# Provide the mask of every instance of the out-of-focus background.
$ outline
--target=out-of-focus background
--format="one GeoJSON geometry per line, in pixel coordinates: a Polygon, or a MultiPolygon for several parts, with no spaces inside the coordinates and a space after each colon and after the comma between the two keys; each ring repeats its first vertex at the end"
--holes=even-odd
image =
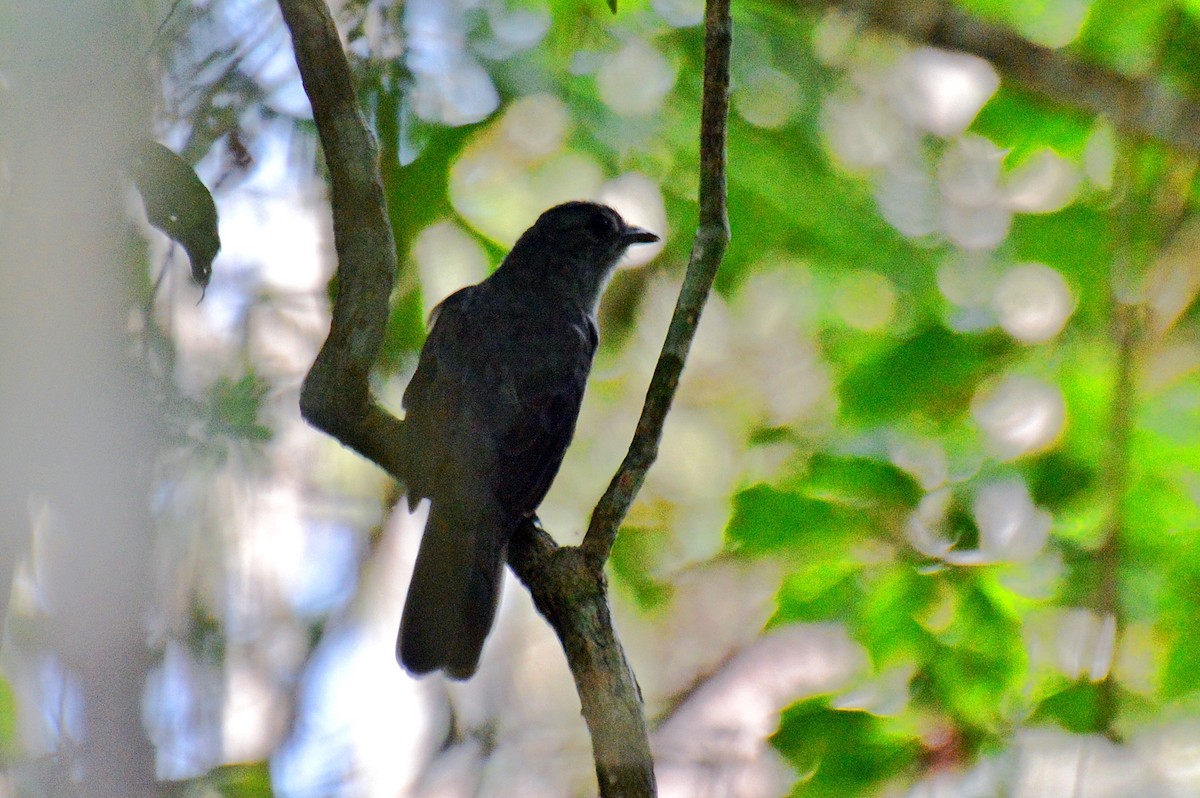
{"type": "MultiPolygon", "coordinates": [[[[731,246],[701,324],[658,459],[618,540],[610,567],[614,615],[647,702],[662,797],[878,796],[915,798],[1197,796],[1200,783],[1200,228],[1194,218],[1198,141],[1178,136],[1200,87],[1200,6],[1190,0],[913,3],[912,16],[949,11],[942,28],[994,48],[1009,67],[869,27],[839,4],[736,1],[729,155],[731,246]],[[1143,101],[1148,109],[1138,132],[1115,123],[1143,101]],[[1108,119],[1087,109],[1123,95],[1108,119]],[[1004,58],[1032,43],[1039,58],[1004,58]]],[[[393,661],[394,637],[423,518],[381,471],[299,420],[297,388],[327,329],[333,250],[321,154],[278,8],[267,0],[2,2],[0,28],[0,796],[379,796],[594,796],[590,746],[560,647],[511,575],[478,675],[466,684],[408,677],[393,661]],[[223,245],[202,303],[181,249],[147,224],[121,155],[140,136],[156,137],[194,165],[217,199],[223,245]]],[[[615,17],[600,0],[353,0],[333,7],[380,150],[401,268],[374,390],[397,412],[434,304],[456,288],[483,278],[542,209],[568,198],[599,198],[663,237],[662,246],[638,247],[613,280],[601,308],[602,343],[573,446],[540,515],[559,542],[575,542],[629,442],[694,233],[703,11],[701,0],[623,0],[615,17]]]]}

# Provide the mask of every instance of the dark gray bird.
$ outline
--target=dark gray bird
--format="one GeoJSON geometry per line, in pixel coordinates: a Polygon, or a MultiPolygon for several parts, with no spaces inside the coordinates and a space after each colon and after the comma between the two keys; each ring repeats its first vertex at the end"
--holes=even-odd
{"type": "Polygon", "coordinates": [[[548,209],[520,238],[494,275],[449,297],[433,311],[433,326],[403,400],[410,455],[409,504],[428,496],[431,508],[403,613],[397,645],[398,659],[410,673],[421,674],[443,668],[453,678],[466,679],[475,672],[485,639],[493,622],[510,538],[523,520],[533,515],[551,485],[571,441],[598,338],[596,311],[600,296],[618,260],[630,245],[658,241],[656,234],[625,223],[612,208],[588,202],[570,202],[548,209]]]}

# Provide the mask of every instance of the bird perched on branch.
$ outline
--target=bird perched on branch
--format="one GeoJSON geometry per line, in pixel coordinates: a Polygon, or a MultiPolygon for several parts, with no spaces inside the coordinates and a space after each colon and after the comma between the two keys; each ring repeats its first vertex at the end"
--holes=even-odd
{"type": "Polygon", "coordinates": [[[485,639],[493,623],[510,539],[523,520],[533,516],[556,475],[572,437],[598,338],[596,311],[599,298],[618,260],[631,245],[658,241],[655,233],[626,223],[611,207],[587,202],[568,202],[545,211],[519,239],[494,275],[449,297],[432,312],[433,325],[414,375],[404,395],[405,427],[410,453],[409,504],[426,497],[432,505],[403,612],[397,646],[398,660],[414,675],[441,669],[453,678],[466,679],[475,672],[485,639]]]}

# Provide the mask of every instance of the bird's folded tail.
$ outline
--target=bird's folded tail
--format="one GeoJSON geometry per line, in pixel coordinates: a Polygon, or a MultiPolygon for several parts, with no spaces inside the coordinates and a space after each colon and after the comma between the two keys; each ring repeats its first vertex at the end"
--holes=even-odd
{"type": "Polygon", "coordinates": [[[441,669],[455,679],[468,679],[476,670],[484,642],[495,617],[509,539],[515,526],[499,512],[463,512],[434,503],[423,536],[403,612],[397,644],[397,659],[411,674],[418,675],[441,669]]]}

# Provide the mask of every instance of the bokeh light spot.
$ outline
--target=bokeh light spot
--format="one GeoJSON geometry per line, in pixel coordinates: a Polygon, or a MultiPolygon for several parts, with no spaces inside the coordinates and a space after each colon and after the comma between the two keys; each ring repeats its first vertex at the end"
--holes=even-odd
{"type": "Polygon", "coordinates": [[[1073,312],[1075,305],[1074,298],[1065,280],[1058,271],[1039,263],[1026,263],[1014,267],[1004,274],[995,289],[993,304],[1001,327],[1015,339],[1024,343],[1040,343],[1051,339],[1059,333],[1073,312]]]}
{"type": "Polygon", "coordinates": [[[677,28],[691,27],[699,24],[703,21],[704,13],[704,0],[652,0],[652,7],[659,16],[670,25],[677,28]]]}
{"type": "Polygon", "coordinates": [[[412,253],[421,281],[424,312],[427,316],[437,304],[458,289],[478,282],[488,275],[488,259],[479,243],[458,226],[450,222],[439,222],[426,228],[418,235],[413,247],[412,253]]]}
{"type": "Polygon", "coordinates": [[[616,113],[625,116],[646,116],[657,112],[666,96],[674,86],[676,75],[675,69],[663,54],[641,39],[633,39],[616,52],[607,57],[599,68],[596,79],[599,93],[603,102],[616,113]]]}
{"type": "Polygon", "coordinates": [[[901,62],[897,83],[898,89],[897,104],[905,118],[915,125],[945,138],[961,135],[999,86],[999,77],[990,63],[978,57],[921,46],[901,62]]]}
{"type": "Polygon", "coordinates": [[[563,102],[555,96],[546,94],[537,94],[519,98],[508,107],[500,123],[500,129],[507,145],[511,147],[513,154],[534,160],[547,157],[556,153],[562,148],[569,125],[569,115],[563,102]]]}
{"type": "Polygon", "coordinates": [[[875,189],[875,198],[880,212],[884,219],[903,235],[913,238],[923,237],[938,232],[940,217],[940,195],[936,188],[932,175],[920,164],[904,159],[900,159],[887,164],[880,174],[875,189]]]}
{"type": "Polygon", "coordinates": [[[659,235],[659,242],[631,247],[619,263],[619,268],[630,268],[646,264],[663,251],[668,233],[668,225],[663,197],[659,184],[644,174],[631,172],[608,181],[601,186],[597,196],[598,201],[615,209],[627,223],[645,228],[659,235]]]}
{"type": "Polygon", "coordinates": [[[766,128],[777,128],[787,124],[799,106],[801,94],[799,84],[791,76],[774,69],[765,67],[752,71],[743,84],[733,91],[734,106],[741,117],[754,126],[766,128]]]}
{"type": "Polygon", "coordinates": [[[831,152],[849,168],[873,168],[885,165],[894,158],[911,135],[901,120],[881,98],[868,96],[833,96],[825,103],[821,119],[822,129],[831,152]]]}
{"type": "Polygon", "coordinates": [[[974,418],[989,438],[990,443],[1002,459],[1013,459],[1047,448],[1057,440],[1065,424],[1065,402],[1060,389],[1054,385],[1039,379],[1023,375],[1011,375],[990,390],[977,397],[973,407],[974,418]]]}
{"type": "Polygon", "coordinates": [[[861,270],[847,273],[839,279],[834,299],[835,312],[848,326],[865,331],[878,330],[887,326],[894,318],[896,310],[896,293],[890,281],[886,276],[872,271],[861,270]]]}
{"type": "Polygon", "coordinates": [[[1007,176],[1005,191],[1005,200],[1008,207],[1015,211],[1025,213],[1051,213],[1063,209],[1075,199],[1081,179],[1079,172],[1073,164],[1047,148],[1015,168],[1007,176]]]}
{"type": "Polygon", "coordinates": [[[1042,550],[1047,540],[1051,526],[1051,517],[1047,512],[1034,505],[1027,486],[1022,479],[1009,479],[986,484],[977,491],[972,510],[979,532],[979,550],[987,559],[1003,561],[1029,561],[1042,550]]]}

